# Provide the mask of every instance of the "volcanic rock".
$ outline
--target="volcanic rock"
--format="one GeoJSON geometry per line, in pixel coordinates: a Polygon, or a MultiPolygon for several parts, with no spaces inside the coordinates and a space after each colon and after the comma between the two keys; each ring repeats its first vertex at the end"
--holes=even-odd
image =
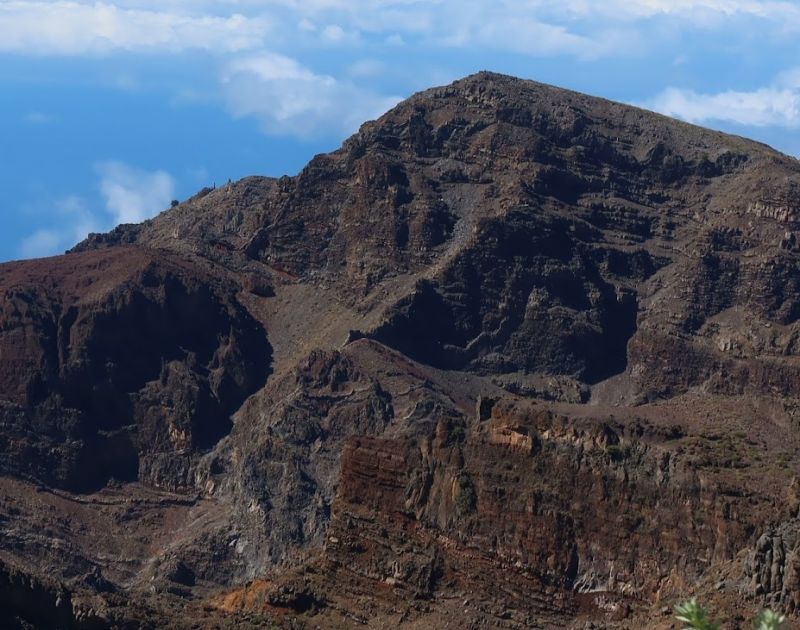
{"type": "Polygon", "coordinates": [[[24,580],[13,577],[17,621],[72,624],[62,593],[92,599],[108,624],[328,627],[671,627],[663,609],[695,593],[730,618],[744,618],[765,604],[796,614],[800,600],[797,511],[800,346],[800,162],[756,142],[689,125],[651,112],[511,77],[482,73],[414,96],[362,128],[337,151],[315,157],[296,177],[252,177],[201,193],[145,223],[91,236],[64,257],[0,265],[0,561],[27,568],[24,580]]]}

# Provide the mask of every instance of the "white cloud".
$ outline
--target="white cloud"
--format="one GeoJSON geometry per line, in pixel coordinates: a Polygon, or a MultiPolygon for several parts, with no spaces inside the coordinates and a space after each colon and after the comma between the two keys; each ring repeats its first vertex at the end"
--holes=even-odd
{"type": "Polygon", "coordinates": [[[53,255],[62,252],[61,245],[63,241],[63,234],[54,230],[46,229],[42,229],[37,231],[22,240],[18,253],[24,258],[35,258],[53,255]]]}
{"type": "Polygon", "coordinates": [[[175,192],[175,184],[171,176],[163,171],[144,171],[120,162],[102,162],[95,167],[99,176],[99,190],[106,206],[101,210],[91,210],[85,199],[74,195],[62,198],[49,206],[50,226],[38,229],[21,241],[17,252],[24,258],[34,258],[62,253],[87,237],[90,233],[106,231],[121,223],[138,223],[154,216],[169,206],[175,192]]]}
{"type": "Polygon", "coordinates": [[[508,3],[520,9],[534,6],[553,15],[566,15],[581,19],[598,17],[617,22],[628,22],[660,16],[671,16],[691,22],[695,26],[708,26],[725,19],[740,16],[748,16],[766,20],[781,21],[800,15],[800,10],[794,2],[775,0],[570,0],[534,0],[530,2],[523,0],[512,0],[508,3]]]}
{"type": "Polygon", "coordinates": [[[565,54],[576,56],[580,58],[598,58],[614,52],[629,52],[638,47],[638,37],[635,32],[621,33],[599,29],[591,36],[580,35],[572,32],[565,26],[550,24],[536,19],[523,16],[495,17],[495,19],[483,19],[480,15],[464,20],[442,39],[442,43],[448,46],[464,48],[475,46],[490,49],[510,51],[533,56],[555,56],[565,54]]]}
{"type": "Polygon", "coordinates": [[[24,258],[40,257],[59,254],[83,239],[90,233],[101,229],[101,225],[92,214],[82,198],[75,196],[69,196],[57,201],[54,205],[54,214],[52,222],[58,226],[40,229],[23,239],[19,248],[19,254],[24,258]]]}
{"type": "Polygon", "coordinates": [[[676,17],[690,26],[714,26],[729,18],[745,16],[771,23],[775,31],[800,31],[800,5],[786,0],[533,0],[293,0],[123,0],[97,2],[89,0],[7,0],[0,3],[0,51],[34,55],[51,54],[81,55],[124,50],[174,50],[203,49],[217,53],[264,49],[269,34],[271,48],[278,42],[292,47],[292,33],[319,34],[324,41],[353,46],[360,42],[359,32],[405,40],[419,39],[436,47],[442,42],[466,46],[477,45],[538,55],[567,54],[590,56],[629,52],[625,37],[616,39],[613,47],[601,33],[660,16],[676,17]]]}
{"type": "Polygon", "coordinates": [[[632,10],[635,14],[643,16],[651,16],[660,14],[689,15],[696,15],[701,12],[710,15],[730,16],[737,15],[748,15],[763,18],[781,18],[790,15],[797,15],[798,8],[792,2],[768,0],[627,0],[624,5],[632,10]]]}
{"type": "Polygon", "coordinates": [[[348,37],[344,30],[341,26],[334,24],[325,27],[322,32],[322,36],[327,40],[333,42],[338,42],[343,40],[348,37]]]}
{"type": "Polygon", "coordinates": [[[63,0],[49,2],[12,0],[0,3],[0,51],[32,55],[77,55],[105,53],[117,50],[137,51],[201,49],[215,51],[237,51],[262,46],[269,29],[269,21],[262,17],[248,17],[238,14],[222,17],[209,14],[197,15],[162,10],[160,2],[139,3],[152,6],[141,8],[125,8],[110,2],[89,3],[63,0]]]}
{"type": "Polygon", "coordinates": [[[277,54],[263,54],[235,60],[228,65],[221,79],[226,102],[232,114],[237,117],[254,116],[259,120],[264,131],[272,134],[308,137],[316,135],[340,135],[353,132],[364,120],[376,117],[395,105],[400,99],[396,97],[384,97],[347,82],[339,81],[331,76],[316,74],[295,60],[277,54]]]}
{"type": "Polygon", "coordinates": [[[105,207],[100,210],[92,210],[85,199],[73,195],[58,200],[50,206],[51,225],[37,230],[21,241],[18,251],[23,258],[47,256],[62,253],[87,237],[90,233],[106,231],[121,223],[137,223],[155,215],[168,207],[174,195],[175,185],[172,177],[164,171],[144,171],[120,162],[97,163],[96,170],[99,176],[99,188],[105,207]]]}
{"type": "MultiPolygon", "coordinates": [[[[613,24],[635,21],[660,16],[671,16],[695,25],[710,24],[735,16],[747,16],[789,25],[800,16],[800,8],[795,1],[785,0],[496,0],[490,2],[480,0],[240,0],[232,2],[212,2],[198,3],[207,7],[232,5],[243,11],[288,11],[306,24],[316,21],[335,20],[345,28],[389,34],[393,31],[402,33],[452,36],[451,27],[459,23],[465,15],[474,16],[481,21],[472,24],[493,27],[504,21],[531,20],[565,26],[564,19],[593,20],[599,17],[613,24]]],[[[800,26],[794,21],[795,30],[800,26]]]]}
{"type": "Polygon", "coordinates": [[[99,164],[95,167],[101,177],[100,190],[106,204],[106,209],[113,219],[114,225],[125,223],[138,223],[154,216],[169,207],[175,193],[175,183],[170,174],[160,170],[152,172],[140,170],[123,163],[111,161],[99,164]]]}
{"type": "Polygon", "coordinates": [[[565,14],[562,4],[553,0],[496,0],[492,2],[481,0],[356,0],[352,1],[322,0],[298,1],[289,0],[255,3],[262,6],[280,6],[293,12],[295,23],[299,20],[301,30],[310,32],[316,23],[330,24],[321,32],[324,40],[353,45],[365,39],[359,35],[378,36],[385,44],[398,45],[418,40],[428,46],[465,48],[480,46],[485,50],[511,51],[540,56],[572,54],[584,57],[606,54],[607,49],[604,33],[599,36],[577,34],[562,20],[547,21],[549,17],[563,18],[565,14]]]}
{"type": "Polygon", "coordinates": [[[722,121],[760,127],[777,126],[792,128],[800,128],[800,68],[780,75],[772,85],[749,91],[736,91],[730,90],[712,94],[700,93],[690,89],[669,88],[645,105],[657,111],[695,123],[703,123],[709,121],[722,121]]]}

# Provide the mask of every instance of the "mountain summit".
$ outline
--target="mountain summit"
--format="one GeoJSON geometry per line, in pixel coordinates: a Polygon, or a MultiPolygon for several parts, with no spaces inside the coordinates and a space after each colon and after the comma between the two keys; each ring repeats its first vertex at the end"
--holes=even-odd
{"type": "Polygon", "coordinates": [[[405,624],[410,628],[490,625],[502,627],[669,627],[660,609],[694,592],[735,614],[768,603],[792,613],[800,599],[797,465],[800,364],[800,162],[755,142],[685,124],[650,112],[528,81],[485,72],[414,96],[360,130],[333,153],[316,156],[296,177],[249,178],[201,193],[149,221],[92,236],[61,258],[0,265],[0,584],[0,603],[13,623],[86,626],[296,623],[300,627],[405,624]]]}

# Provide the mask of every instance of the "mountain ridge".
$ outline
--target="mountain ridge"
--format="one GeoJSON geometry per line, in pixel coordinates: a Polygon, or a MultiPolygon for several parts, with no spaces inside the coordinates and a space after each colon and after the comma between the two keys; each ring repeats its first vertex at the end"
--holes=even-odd
{"type": "Polygon", "coordinates": [[[299,627],[404,624],[411,628],[490,624],[502,627],[669,627],[660,609],[693,591],[736,614],[767,602],[792,613],[800,599],[796,446],[800,367],[800,163],[760,144],[558,88],[486,72],[411,97],[328,153],[315,156],[296,177],[249,178],[198,194],[152,220],[88,238],[65,257],[0,265],[0,467],[2,471],[0,579],[16,580],[20,563],[60,586],[37,586],[13,608],[17,621],[37,615],[35,602],[62,587],[74,595],[74,612],[97,624],[179,624],[193,618],[212,624],[255,625],[296,616],[299,627]],[[124,559],[91,548],[100,532],[118,544],[124,559]],[[69,507],[72,502],[102,506],[96,513],[69,507]],[[24,522],[51,533],[43,538],[25,531],[24,522]]]}

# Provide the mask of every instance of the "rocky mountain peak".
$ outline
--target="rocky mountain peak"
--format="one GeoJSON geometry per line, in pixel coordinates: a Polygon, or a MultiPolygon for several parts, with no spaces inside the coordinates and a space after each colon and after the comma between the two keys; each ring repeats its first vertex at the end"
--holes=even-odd
{"type": "Polygon", "coordinates": [[[378,628],[395,622],[398,610],[418,628],[470,622],[511,627],[658,627],[661,607],[693,588],[734,611],[764,598],[790,612],[800,600],[795,486],[800,349],[800,162],[752,141],[685,124],[645,110],[503,75],[483,72],[411,97],[290,178],[251,177],[200,193],[149,221],[91,237],[65,257],[0,266],[0,479],[1,580],[21,586],[1,603],[26,620],[62,602],[94,597],[93,612],[112,624],[177,625],[194,616],[212,625],[291,617],[315,626],[348,627],[354,617],[378,628]],[[56,580],[25,580],[24,570],[56,580]],[[31,523],[52,537],[27,535],[31,523]]]}

